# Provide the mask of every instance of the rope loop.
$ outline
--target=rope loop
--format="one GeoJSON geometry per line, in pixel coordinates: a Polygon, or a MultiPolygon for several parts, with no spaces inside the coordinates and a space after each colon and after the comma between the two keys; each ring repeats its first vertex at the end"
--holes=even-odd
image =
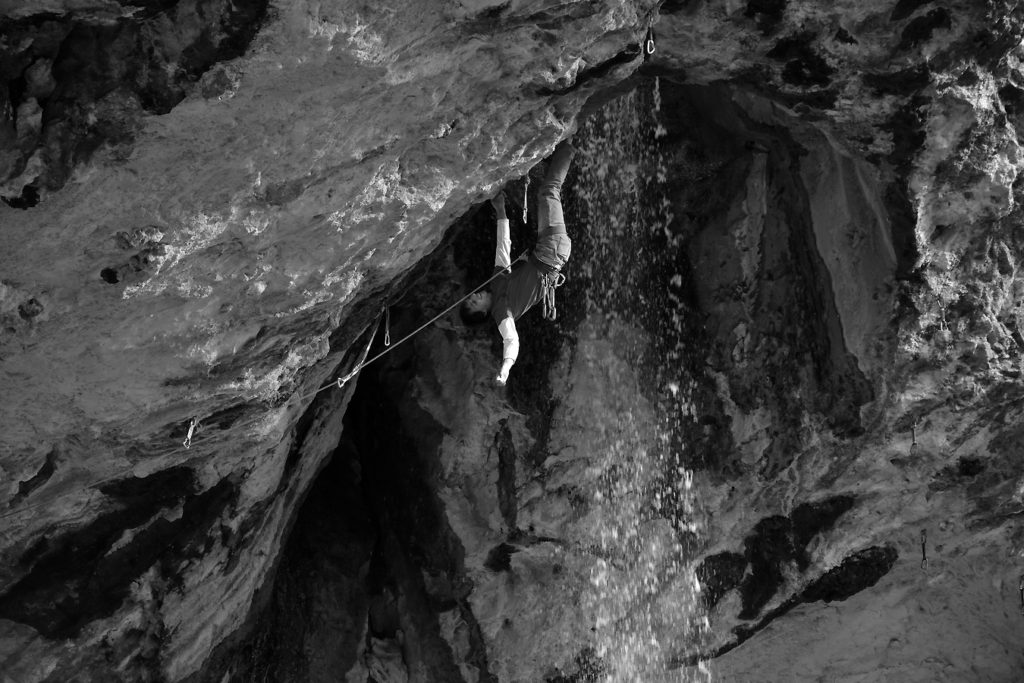
{"type": "Polygon", "coordinates": [[[390,308],[386,305],[384,306],[385,322],[385,328],[384,343],[385,347],[390,347],[391,343],[390,336],[390,308]]]}

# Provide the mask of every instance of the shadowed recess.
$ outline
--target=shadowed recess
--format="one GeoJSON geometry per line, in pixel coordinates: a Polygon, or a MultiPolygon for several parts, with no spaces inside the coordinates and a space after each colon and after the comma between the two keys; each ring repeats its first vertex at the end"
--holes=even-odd
{"type": "MultiPolygon", "coordinates": [[[[231,680],[332,680],[352,667],[358,652],[372,668],[376,652],[393,647],[406,653],[408,669],[422,671],[428,680],[460,680],[453,653],[441,634],[440,615],[456,611],[468,630],[469,661],[479,670],[481,682],[496,683],[489,671],[481,630],[467,601],[469,589],[461,543],[448,524],[444,508],[435,491],[442,426],[408,397],[410,378],[416,367],[409,345],[362,371],[345,416],[344,437],[300,510],[266,601],[251,619],[250,630],[221,648],[198,681],[214,683],[233,671],[231,680]]],[[[302,446],[293,453],[296,460],[302,458],[302,446]]]]}
{"type": "Polygon", "coordinates": [[[23,500],[34,491],[47,482],[56,470],[57,456],[57,451],[53,450],[47,455],[43,465],[36,474],[27,480],[18,483],[18,490],[12,501],[12,506],[16,505],[23,500]]]}
{"type": "Polygon", "coordinates": [[[800,602],[823,601],[827,602],[842,601],[875,584],[890,571],[898,556],[897,550],[890,547],[871,547],[846,557],[838,566],[831,569],[804,590],[799,598],[800,602]]]}
{"type": "MultiPolygon", "coordinates": [[[[788,566],[793,565],[802,572],[808,568],[810,559],[805,548],[815,536],[831,528],[839,517],[853,506],[855,500],[850,496],[844,495],[798,506],[789,517],[773,516],[760,520],[746,540],[744,556],[750,565],[750,571],[739,585],[743,606],[739,616],[744,619],[753,619],[778,591],[785,581],[788,566]]],[[[723,583],[717,590],[728,590],[728,584],[723,583]]]]}
{"type": "Polygon", "coordinates": [[[733,629],[735,640],[709,652],[697,653],[673,662],[674,667],[695,665],[698,661],[713,659],[734,649],[755,635],[777,619],[801,604],[819,601],[832,602],[845,600],[873,586],[892,569],[899,557],[898,552],[890,546],[877,547],[873,546],[847,556],[838,566],[834,567],[813,582],[799,594],[792,596],[777,607],[764,614],[760,620],[750,625],[742,625],[733,629]]]}
{"type": "Polygon", "coordinates": [[[714,607],[725,594],[740,584],[743,578],[748,562],[744,555],[731,552],[723,552],[708,557],[698,566],[696,573],[702,588],[701,594],[708,610],[714,607]]]}
{"type": "Polygon", "coordinates": [[[222,510],[235,496],[236,486],[226,479],[196,496],[194,475],[186,468],[174,468],[147,477],[121,480],[100,487],[103,493],[117,500],[116,508],[77,530],[50,538],[44,536],[22,556],[20,563],[28,572],[0,597],[0,617],[28,625],[50,638],[74,638],[88,622],[113,614],[130,594],[132,582],[156,563],[162,561],[164,575],[174,574],[177,561],[185,555],[201,553],[201,541],[222,510]],[[157,515],[160,511],[182,505],[181,515],[173,521],[157,515]]]}

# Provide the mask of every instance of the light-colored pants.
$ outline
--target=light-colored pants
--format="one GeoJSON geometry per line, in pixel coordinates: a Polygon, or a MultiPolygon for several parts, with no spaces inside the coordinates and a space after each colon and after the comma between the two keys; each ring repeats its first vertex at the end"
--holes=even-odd
{"type": "Polygon", "coordinates": [[[533,252],[534,256],[542,263],[556,269],[562,269],[571,254],[571,241],[567,234],[561,199],[561,191],[572,159],[576,150],[566,141],[562,141],[556,148],[549,162],[547,172],[538,192],[538,240],[533,252]]]}

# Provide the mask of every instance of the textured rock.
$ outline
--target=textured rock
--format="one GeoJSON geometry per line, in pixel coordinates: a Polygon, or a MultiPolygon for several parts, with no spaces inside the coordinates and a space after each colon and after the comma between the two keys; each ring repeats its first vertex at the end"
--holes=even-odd
{"type": "MultiPolygon", "coordinates": [[[[297,503],[337,441],[343,399],[308,396],[343,360],[393,281],[439,242],[451,219],[501,181],[526,169],[563,136],[587,94],[587,71],[636,46],[652,3],[610,3],[587,7],[481,3],[364,6],[359,3],[293,3],[263,11],[264,3],[105,3],[5,5],[4,42],[6,141],[2,214],[3,332],[5,535],[2,552],[4,670],[17,679],[38,680],[80,668],[105,676],[182,678],[196,672],[213,647],[238,629],[273,566],[297,503]],[[91,585],[92,568],[119,548],[135,556],[105,583],[91,585]],[[34,604],[60,598],[70,618],[40,624],[34,604]],[[179,472],[180,484],[156,498],[136,491],[160,489],[166,471],[179,472]],[[249,12],[240,33],[229,32],[222,13],[249,12]],[[194,419],[199,421],[191,449],[181,447],[194,419]],[[159,85],[152,107],[145,94],[159,85]]],[[[639,64],[635,59],[605,71],[605,79],[639,64]]]]}
{"type": "Polygon", "coordinates": [[[0,425],[0,668],[10,680],[231,680],[590,680],[597,676],[706,677],[706,663],[723,679],[1006,680],[1022,667],[1012,636],[1018,610],[1021,369],[1018,198],[1021,13],[1014,2],[790,2],[416,3],[182,3],[58,2],[2,4],[0,359],[5,399],[0,425]],[[392,336],[410,331],[489,274],[490,216],[470,208],[506,181],[523,175],[578,124],[577,113],[642,83],[583,127],[569,198],[576,244],[556,326],[526,319],[523,355],[505,395],[490,388],[495,338],[442,319],[342,390],[312,391],[356,362],[381,302],[392,302],[392,336]],[[638,46],[658,5],[657,52],[642,68],[638,46]]]}

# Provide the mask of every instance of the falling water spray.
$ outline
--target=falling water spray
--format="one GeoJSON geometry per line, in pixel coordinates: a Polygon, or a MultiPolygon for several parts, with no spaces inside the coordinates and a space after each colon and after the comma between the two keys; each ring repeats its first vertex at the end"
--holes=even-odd
{"type": "Polygon", "coordinates": [[[679,655],[696,647],[707,636],[708,623],[692,556],[702,540],[702,516],[692,472],[687,466],[685,443],[678,438],[678,424],[695,419],[681,359],[688,351],[680,294],[681,243],[673,233],[673,218],[667,188],[669,172],[660,141],[669,134],[659,121],[660,96],[656,80],[651,90],[636,90],[614,101],[584,123],[576,137],[578,178],[573,191],[583,235],[574,241],[585,286],[588,321],[599,320],[605,334],[636,341],[626,352],[634,357],[636,378],[645,402],[616,417],[605,447],[595,460],[592,509],[595,563],[584,607],[594,617],[595,651],[605,681],[710,681],[708,666],[678,667],[679,655]]]}

